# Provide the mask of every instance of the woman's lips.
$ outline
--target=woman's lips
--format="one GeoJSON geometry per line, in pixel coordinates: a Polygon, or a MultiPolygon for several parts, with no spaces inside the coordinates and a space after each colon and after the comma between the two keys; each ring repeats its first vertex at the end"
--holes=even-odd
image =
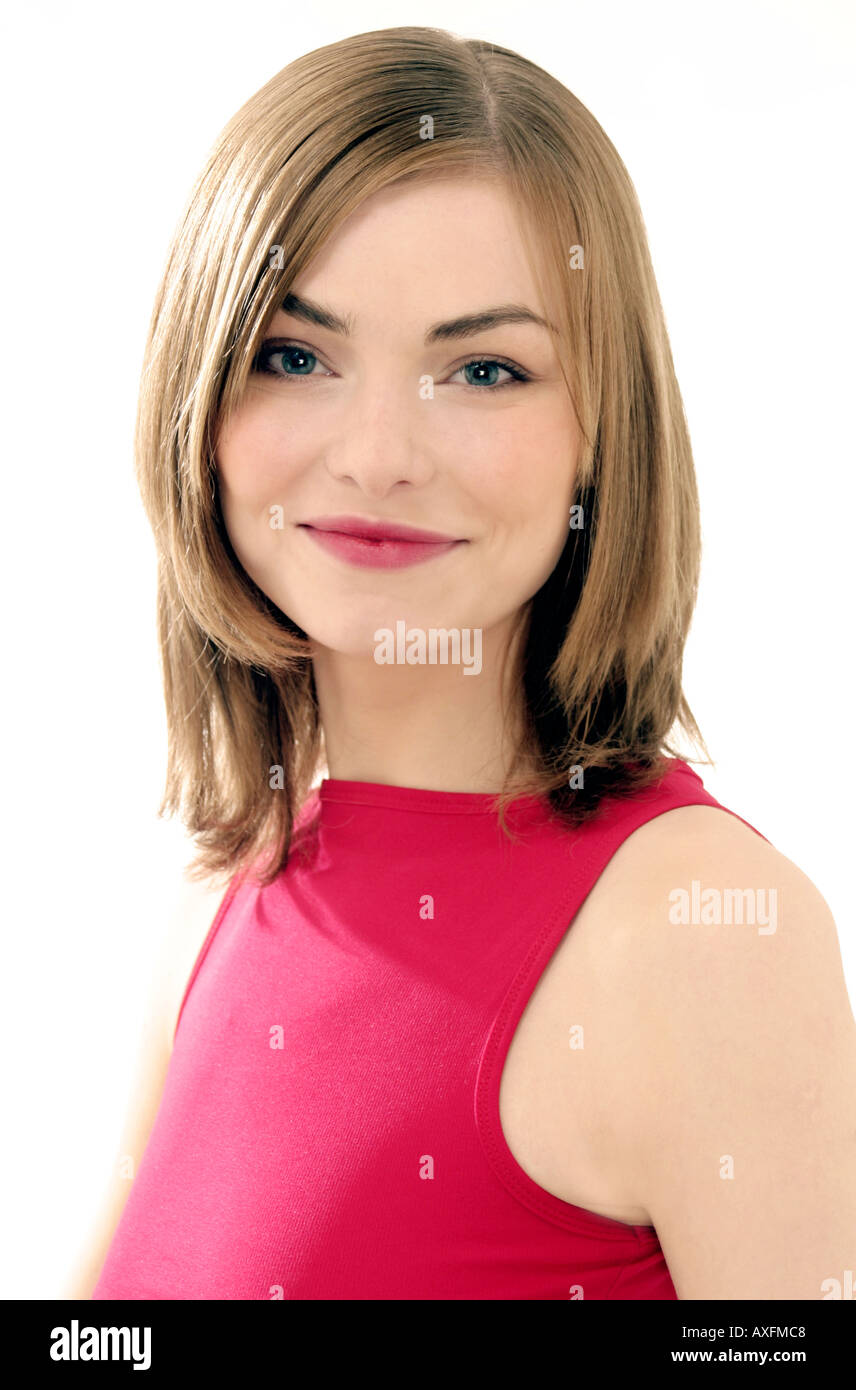
{"type": "Polygon", "coordinates": [[[309,523],[299,523],[300,527],[321,547],[349,563],[361,567],[394,569],[422,563],[445,553],[467,542],[451,538],[423,539],[436,534],[417,531],[408,532],[406,528],[375,525],[364,529],[374,531],[375,535],[363,535],[348,531],[332,529],[330,522],[324,522],[324,529],[309,523]],[[405,538],[411,533],[414,539],[405,538]]]}

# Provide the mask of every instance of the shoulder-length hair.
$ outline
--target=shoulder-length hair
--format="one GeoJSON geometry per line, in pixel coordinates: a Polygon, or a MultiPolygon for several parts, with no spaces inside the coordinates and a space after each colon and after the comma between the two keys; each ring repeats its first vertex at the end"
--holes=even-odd
{"type": "Polygon", "coordinates": [[[523,697],[525,731],[517,760],[495,803],[502,818],[513,795],[542,794],[572,826],[595,814],[605,794],[625,794],[662,776],[665,754],[680,756],[666,740],[676,723],[707,752],[682,690],[682,655],[696,595],[700,548],[697,492],[689,436],[638,201],[618,152],[592,115],[563,84],[514,51],[433,28],[405,26],[358,34],[301,56],[275,75],[228,122],[209,155],[174,235],[155,303],[144,360],[135,438],[136,472],[158,551],[158,614],[169,742],[166,787],[159,814],[178,812],[197,843],[192,876],[230,874],[267,853],[260,881],[270,882],[287,861],[298,813],[325,763],[308,637],[248,577],[230,545],[219,504],[215,455],[218,432],[239,403],[261,340],[293,281],[345,219],[369,196],[396,181],[458,175],[501,178],[518,208],[533,271],[557,331],[557,352],[582,433],[573,527],[555,570],[521,613],[515,687],[523,697]]]}

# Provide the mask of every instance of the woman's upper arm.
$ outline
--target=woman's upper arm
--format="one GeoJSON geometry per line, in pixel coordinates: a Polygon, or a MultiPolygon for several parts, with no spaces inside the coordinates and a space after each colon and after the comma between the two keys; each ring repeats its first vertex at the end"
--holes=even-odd
{"type": "Polygon", "coordinates": [[[797,867],[740,822],[712,809],[707,817],[683,818],[690,833],[675,836],[677,822],[654,831],[654,856],[632,926],[637,990],[632,1009],[640,1093],[628,1108],[626,1142],[633,1155],[640,1199],[652,1216],[679,1299],[819,1299],[830,1297],[856,1263],[856,1034],[834,921],[821,893],[797,867]]]}

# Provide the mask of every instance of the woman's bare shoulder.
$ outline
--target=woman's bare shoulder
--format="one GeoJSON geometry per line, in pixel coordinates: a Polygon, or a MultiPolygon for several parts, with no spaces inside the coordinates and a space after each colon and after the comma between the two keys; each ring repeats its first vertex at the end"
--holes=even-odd
{"type": "Polygon", "coordinates": [[[703,959],[728,927],[754,941],[776,937],[790,919],[801,931],[789,934],[789,951],[807,951],[837,935],[830,911],[818,888],[801,869],[741,818],[719,806],[689,805],[662,812],[630,834],[615,853],[597,883],[597,926],[615,938],[622,956],[631,949],[635,964],[646,958],[659,971],[667,964],[703,959]],[[675,949],[681,927],[694,945],[685,952],[675,949]]]}
{"type": "Polygon", "coordinates": [[[685,861],[690,865],[704,861],[712,863],[724,857],[732,858],[736,856],[770,863],[773,857],[784,858],[766,839],[738,816],[722,807],[699,804],[692,804],[661,812],[632,832],[619,848],[609,865],[619,865],[618,879],[626,872],[638,878],[645,865],[650,865],[651,874],[656,874],[661,868],[685,861]]]}
{"type": "Polygon", "coordinates": [[[661,1078],[697,1059],[700,1085],[714,1086],[716,1068],[725,1068],[720,1084],[727,1088],[733,1057],[721,1039],[741,1037],[747,1027],[763,1036],[787,1036],[795,1014],[814,1017],[830,1043],[852,1050],[856,1041],[837,928],[829,906],[809,876],[741,819],[722,808],[693,805],[662,813],[633,832],[614,854],[579,913],[580,955],[592,958],[614,1001],[613,1025],[626,1056],[636,1059],[628,1070],[627,1131],[634,1153],[651,1113],[662,1121],[671,1095],[680,1109],[677,1089],[660,1094],[661,1078]],[[651,1105],[638,1111],[637,1102],[644,1094],[651,1105]]]}
{"type": "Polygon", "coordinates": [[[630,1076],[614,1121],[616,1140],[635,1200],[652,1215],[681,1298],[817,1297],[824,1271],[840,1266],[842,1213],[854,1213],[852,1112],[856,1088],[856,1032],[833,915],[818,888],[796,864],[722,807],[690,806],[663,813],[630,835],[607,866],[589,940],[602,939],[599,960],[616,1001],[614,1024],[630,1076]],[[799,1261],[790,1260],[792,1231],[781,1212],[800,1215],[799,1261]],[[726,1182],[733,1162],[740,1181],[726,1182]]]}

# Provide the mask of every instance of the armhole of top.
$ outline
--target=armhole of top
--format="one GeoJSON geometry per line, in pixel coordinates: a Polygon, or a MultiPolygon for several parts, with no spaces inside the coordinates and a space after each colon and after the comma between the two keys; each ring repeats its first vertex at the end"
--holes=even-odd
{"type": "Polygon", "coordinates": [[[535,1182],[513,1155],[502,1130],[499,1103],[501,1079],[510,1046],[521,1017],[540,980],[592,889],[617,851],[635,831],[666,813],[692,805],[707,805],[735,817],[766,841],[767,837],[709,793],[696,773],[682,762],[674,769],[668,789],[640,799],[636,806],[614,805],[612,823],[597,825],[594,838],[584,837],[568,877],[567,888],[551,918],[537,931],[527,954],[513,975],[486,1038],[479,1061],[474,1094],[474,1120],[484,1150],[495,1175],[518,1201],[546,1220],[578,1234],[650,1245],[657,1242],[656,1230],[650,1225],[623,1222],[562,1199],[535,1182]]]}
{"type": "MultiPolygon", "coordinates": [[[[750,822],[723,804],[705,787],[699,774],[684,761],[676,758],[671,776],[673,784],[683,782],[694,789],[685,801],[683,792],[678,794],[680,799],[676,800],[673,805],[661,807],[649,819],[654,819],[672,809],[683,809],[688,805],[706,805],[719,810],[741,822],[767,843],[772,844],[767,837],[750,822]]],[[[633,829],[642,827],[638,825],[633,829]]]]}
{"type": "Polygon", "coordinates": [[[183,994],[173,1034],[174,1043],[188,996],[210,946],[236,892],[243,875],[239,871],[232,878],[225,892],[197,956],[183,994]]]}

